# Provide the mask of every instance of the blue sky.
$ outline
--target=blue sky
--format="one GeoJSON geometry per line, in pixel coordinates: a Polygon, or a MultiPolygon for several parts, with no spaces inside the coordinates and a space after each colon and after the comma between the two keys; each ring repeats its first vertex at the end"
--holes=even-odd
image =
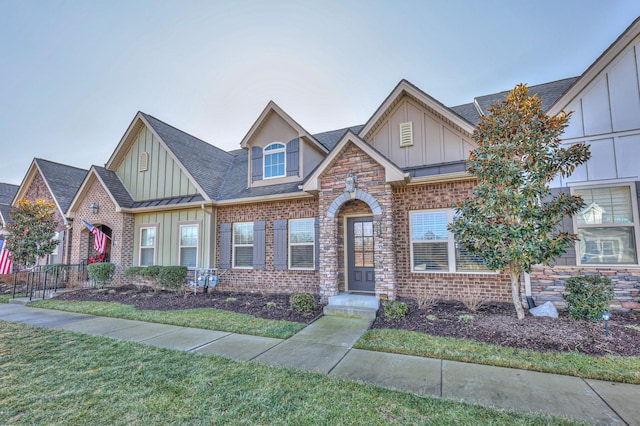
{"type": "Polygon", "coordinates": [[[313,133],[364,123],[400,80],[404,77],[446,105],[452,106],[472,101],[473,97],[509,89],[520,82],[532,85],[579,75],[640,15],[640,0],[496,1],[262,1],[130,0],[122,1],[0,0],[0,182],[20,184],[34,156],[88,169],[91,164],[105,164],[139,109],[225,150],[237,149],[241,140],[270,99],[276,102],[307,130],[313,133]]]}

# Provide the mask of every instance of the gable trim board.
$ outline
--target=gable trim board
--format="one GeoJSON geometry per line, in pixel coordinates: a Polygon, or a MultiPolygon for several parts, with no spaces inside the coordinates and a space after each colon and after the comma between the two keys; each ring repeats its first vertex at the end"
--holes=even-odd
{"type": "Polygon", "coordinates": [[[120,163],[124,158],[128,148],[134,143],[134,139],[144,126],[150,131],[173,161],[178,164],[181,170],[187,177],[197,190],[207,201],[211,201],[210,197],[193,175],[158,133],[154,127],[147,119],[144,113],[139,110],[105,166],[109,170],[115,170],[120,163]]]}
{"type": "Polygon", "coordinates": [[[473,134],[475,127],[453,111],[412,84],[403,78],[378,108],[360,131],[358,136],[367,141],[375,130],[397,104],[406,95],[415,100],[424,107],[432,112],[438,117],[455,128],[469,135],[473,134]]]}
{"type": "Polygon", "coordinates": [[[240,143],[241,148],[245,149],[250,146],[251,139],[260,129],[268,119],[271,114],[276,114],[281,117],[284,121],[297,131],[299,138],[304,137],[310,141],[320,150],[325,153],[328,152],[327,148],[322,145],[319,141],[308,132],[281,108],[273,101],[270,101],[256,120],[240,143]]]}
{"type": "Polygon", "coordinates": [[[353,133],[348,130],[341,140],[310,175],[302,186],[303,190],[309,192],[320,191],[320,178],[348,143],[352,143],[372,158],[385,169],[385,181],[388,183],[395,183],[399,182],[403,184],[409,181],[409,176],[376,150],[369,144],[365,142],[353,133]]]}
{"type": "Polygon", "coordinates": [[[640,34],[640,16],[633,21],[633,22],[587,69],[573,84],[549,109],[547,115],[555,115],[559,113],[575,99],[603,70],[618,57],[623,50],[640,34]]]}

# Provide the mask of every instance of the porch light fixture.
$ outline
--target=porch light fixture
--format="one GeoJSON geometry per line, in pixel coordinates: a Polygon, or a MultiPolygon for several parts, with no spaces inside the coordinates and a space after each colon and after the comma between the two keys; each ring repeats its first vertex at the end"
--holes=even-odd
{"type": "Polygon", "coordinates": [[[611,313],[609,312],[603,312],[602,314],[602,318],[605,322],[605,336],[609,337],[609,328],[608,323],[611,316],[611,313]]]}
{"type": "Polygon", "coordinates": [[[97,214],[99,210],[99,206],[100,207],[98,202],[94,202],[91,206],[91,210],[93,214],[97,214]]]}

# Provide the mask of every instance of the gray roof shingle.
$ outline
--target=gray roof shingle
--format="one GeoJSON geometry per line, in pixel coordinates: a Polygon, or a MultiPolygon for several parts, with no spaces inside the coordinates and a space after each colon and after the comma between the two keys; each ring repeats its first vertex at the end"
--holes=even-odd
{"type": "Polygon", "coordinates": [[[233,155],[161,121],[150,115],[140,112],[192,176],[206,194],[201,194],[215,200],[217,197],[228,170],[234,159],[233,155]]]}
{"type": "Polygon", "coordinates": [[[324,132],[312,135],[321,144],[330,151],[340,140],[348,131],[352,131],[356,136],[365,125],[356,125],[358,126],[353,126],[336,130],[324,132]]]}
{"type": "Polygon", "coordinates": [[[5,222],[5,224],[8,223],[12,223],[11,216],[10,218],[11,209],[11,205],[7,204],[0,204],[0,213],[5,222]]]}
{"type": "MultiPolygon", "coordinates": [[[[542,99],[542,107],[543,111],[547,111],[556,100],[560,98],[576,81],[579,77],[572,77],[564,79],[532,86],[528,86],[531,95],[536,94],[542,99]]],[[[451,107],[452,110],[475,126],[479,123],[480,116],[473,102],[472,103],[451,107]]],[[[489,109],[495,102],[504,100],[510,91],[503,91],[497,93],[476,97],[475,101],[481,108],[483,113],[487,114],[489,109]]]]}
{"type": "Polygon", "coordinates": [[[43,176],[59,206],[63,213],[66,213],[77,191],[84,180],[89,171],[71,166],[36,158],[34,159],[41,171],[43,176]]]}
{"type": "Polygon", "coordinates": [[[135,204],[133,199],[122,182],[114,171],[110,171],[103,167],[94,165],[93,167],[96,172],[107,188],[119,206],[123,208],[130,208],[135,204]]]}
{"type": "Polygon", "coordinates": [[[20,186],[11,184],[4,183],[0,183],[0,204],[11,204],[20,186]]]}

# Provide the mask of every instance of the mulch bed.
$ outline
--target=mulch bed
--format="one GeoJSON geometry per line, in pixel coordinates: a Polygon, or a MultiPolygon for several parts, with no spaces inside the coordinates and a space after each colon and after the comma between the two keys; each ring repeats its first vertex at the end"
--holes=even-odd
{"type": "Polygon", "coordinates": [[[628,312],[614,311],[609,323],[610,335],[606,338],[604,321],[596,322],[570,319],[565,311],[559,311],[559,318],[535,317],[528,314],[521,322],[517,318],[514,306],[508,303],[487,303],[474,313],[468,310],[461,302],[441,301],[426,310],[419,309],[416,300],[399,298],[408,305],[408,314],[400,320],[385,320],[383,309],[380,309],[372,328],[391,328],[415,331],[437,336],[472,339],[476,341],[510,347],[540,351],[579,352],[584,354],[600,356],[609,355],[640,356],[640,313],[632,311],[628,312]]]}
{"type": "MultiPolygon", "coordinates": [[[[388,328],[410,330],[437,336],[472,339],[476,341],[510,347],[543,351],[576,352],[597,356],[611,355],[630,356],[640,356],[640,311],[625,312],[615,311],[609,323],[610,337],[605,337],[604,322],[579,321],[570,319],[562,310],[559,318],[534,317],[528,314],[524,320],[518,321],[514,307],[508,303],[487,303],[475,312],[469,311],[461,302],[441,301],[426,309],[419,309],[416,300],[399,298],[409,307],[407,316],[399,320],[384,319],[384,312],[381,308],[371,328],[388,328]]],[[[138,309],[157,310],[172,310],[202,308],[217,308],[252,315],[259,318],[309,323],[322,313],[322,308],[316,295],[317,309],[309,315],[289,310],[289,294],[233,293],[213,290],[206,294],[178,294],[162,291],[156,293],[148,287],[123,286],[103,289],[87,289],[66,293],[58,297],[63,300],[117,302],[134,306],[138,309]]]]}
{"type": "Polygon", "coordinates": [[[284,320],[303,323],[308,323],[321,314],[323,306],[319,305],[319,296],[316,296],[316,308],[313,312],[307,313],[296,312],[289,308],[289,294],[273,294],[265,295],[256,292],[246,293],[236,293],[211,290],[207,294],[190,292],[185,294],[180,294],[164,291],[155,292],[149,287],[128,285],[117,287],[110,287],[102,289],[84,289],[62,294],[56,298],[62,300],[112,302],[135,306],[138,310],[157,310],[161,311],[203,308],[213,308],[227,310],[250,315],[260,318],[274,320],[284,320]]]}

